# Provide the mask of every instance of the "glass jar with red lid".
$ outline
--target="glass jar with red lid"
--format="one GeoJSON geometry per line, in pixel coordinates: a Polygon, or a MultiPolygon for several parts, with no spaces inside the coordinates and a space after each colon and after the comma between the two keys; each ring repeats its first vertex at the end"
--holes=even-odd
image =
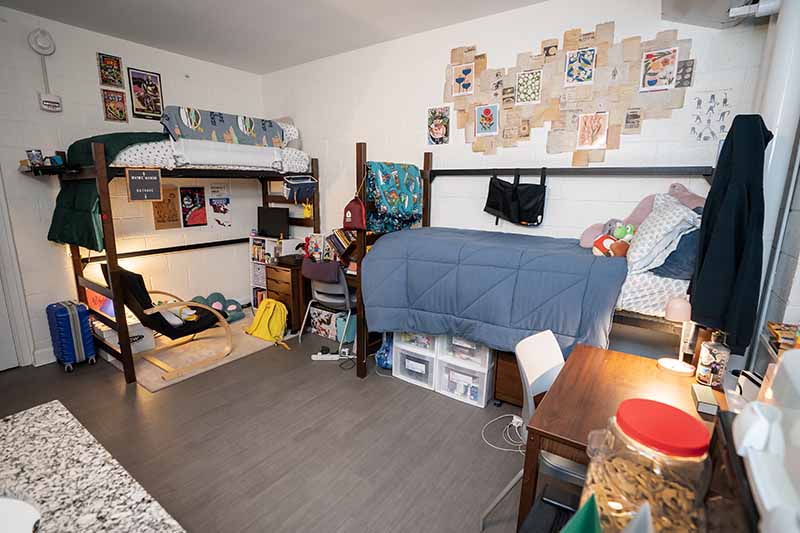
{"type": "Polygon", "coordinates": [[[710,434],[701,421],[685,412],[664,403],[643,399],[628,399],[620,404],[615,416],[610,418],[606,428],[589,433],[587,453],[591,459],[581,499],[581,505],[594,493],[604,533],[622,531],[644,503],[649,501],[654,531],[705,531],[704,499],[710,482],[711,466],[708,454],[710,434]]]}

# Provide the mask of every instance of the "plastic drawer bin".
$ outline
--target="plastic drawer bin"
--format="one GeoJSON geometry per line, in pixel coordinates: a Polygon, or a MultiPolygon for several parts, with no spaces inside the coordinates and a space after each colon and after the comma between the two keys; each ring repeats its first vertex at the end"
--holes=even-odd
{"type": "Polygon", "coordinates": [[[462,338],[451,336],[445,337],[443,353],[452,358],[469,362],[472,366],[476,366],[482,369],[487,369],[491,358],[490,350],[487,346],[462,338]]]}
{"type": "Polygon", "coordinates": [[[493,384],[492,374],[493,370],[493,364],[484,372],[473,368],[452,363],[442,360],[438,360],[435,391],[444,395],[478,407],[484,408],[492,393],[491,389],[493,384]]]}
{"type": "Polygon", "coordinates": [[[395,335],[395,339],[398,343],[414,350],[426,353],[430,355],[435,355],[436,351],[437,337],[433,335],[411,332],[397,332],[395,335]]]}
{"type": "Polygon", "coordinates": [[[435,357],[431,356],[427,356],[419,353],[404,349],[395,345],[393,352],[393,361],[392,372],[393,376],[413,384],[432,390],[434,389],[435,362],[435,357]]]}

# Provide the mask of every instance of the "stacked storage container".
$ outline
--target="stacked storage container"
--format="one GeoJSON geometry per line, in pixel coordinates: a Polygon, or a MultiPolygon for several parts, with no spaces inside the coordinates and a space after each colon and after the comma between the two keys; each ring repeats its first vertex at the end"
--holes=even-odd
{"type": "Polygon", "coordinates": [[[393,348],[393,375],[401,379],[475,406],[483,408],[492,396],[494,363],[491,351],[488,347],[461,338],[449,336],[441,336],[404,332],[397,332],[395,336],[395,342],[393,348]]]}

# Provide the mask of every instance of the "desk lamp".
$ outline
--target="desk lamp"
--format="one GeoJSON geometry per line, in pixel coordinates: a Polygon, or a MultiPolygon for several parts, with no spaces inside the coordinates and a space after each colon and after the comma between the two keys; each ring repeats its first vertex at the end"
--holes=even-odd
{"type": "Polygon", "coordinates": [[[666,357],[658,359],[658,366],[667,371],[683,375],[692,376],[695,372],[695,367],[692,365],[683,361],[683,341],[687,334],[689,323],[691,319],[691,304],[685,297],[674,297],[668,301],[665,310],[665,318],[670,321],[682,323],[681,337],[679,342],[677,359],[666,357]]]}

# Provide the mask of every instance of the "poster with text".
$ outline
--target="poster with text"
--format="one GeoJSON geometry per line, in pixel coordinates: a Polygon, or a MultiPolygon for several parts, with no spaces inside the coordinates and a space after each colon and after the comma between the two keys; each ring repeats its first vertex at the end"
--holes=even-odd
{"type": "Polygon", "coordinates": [[[215,226],[224,227],[232,227],[230,208],[231,200],[229,197],[215,197],[213,198],[209,198],[209,203],[212,210],[212,216],[215,226]]]}

